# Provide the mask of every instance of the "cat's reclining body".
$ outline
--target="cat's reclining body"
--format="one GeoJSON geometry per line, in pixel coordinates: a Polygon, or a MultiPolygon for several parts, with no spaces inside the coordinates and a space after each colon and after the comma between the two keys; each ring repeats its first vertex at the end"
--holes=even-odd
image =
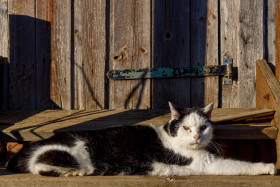
{"type": "Polygon", "coordinates": [[[212,138],[213,134],[213,128],[210,119],[213,103],[202,109],[180,109],[169,103],[171,111],[171,119],[164,125],[160,127],[146,126],[139,126],[119,127],[91,132],[85,133],[68,133],[56,135],[48,139],[36,142],[24,148],[8,162],[7,169],[18,172],[25,172],[50,176],[73,176],[96,175],[176,175],[180,176],[193,175],[245,175],[276,174],[276,170],[274,164],[254,163],[221,158],[214,155],[205,150],[212,138]]]}

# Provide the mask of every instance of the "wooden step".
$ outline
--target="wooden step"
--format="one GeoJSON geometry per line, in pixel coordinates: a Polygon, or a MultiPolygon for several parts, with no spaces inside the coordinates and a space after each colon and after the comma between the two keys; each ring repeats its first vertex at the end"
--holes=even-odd
{"type": "Polygon", "coordinates": [[[165,187],[174,186],[178,187],[183,186],[189,186],[193,187],[198,186],[205,186],[209,187],[218,186],[234,187],[239,186],[251,186],[272,187],[276,187],[280,186],[280,176],[271,176],[267,175],[257,176],[196,176],[178,177],[170,176],[166,177],[154,176],[97,176],[75,177],[62,177],[58,178],[48,177],[43,177],[38,175],[24,174],[14,174],[7,171],[0,171],[0,176],[1,186],[43,186],[62,187],[66,186],[77,187],[83,186],[84,187],[90,187],[94,186],[97,187],[110,186],[114,187],[123,186],[131,187],[140,186],[156,186],[165,187]]]}
{"type": "MultiPolygon", "coordinates": [[[[95,130],[119,126],[134,125],[147,125],[152,124],[156,126],[162,125],[167,122],[170,116],[169,110],[98,110],[94,111],[76,110],[46,110],[42,111],[10,111],[0,112],[0,133],[1,131],[0,141],[35,141],[47,138],[57,133],[64,132],[71,132],[95,130]]],[[[276,139],[277,133],[277,127],[270,123],[275,111],[266,109],[262,110],[250,109],[214,109],[212,116],[212,119],[215,125],[215,139],[276,139]],[[265,121],[250,123],[245,121],[249,119],[265,118],[265,121]]]]}

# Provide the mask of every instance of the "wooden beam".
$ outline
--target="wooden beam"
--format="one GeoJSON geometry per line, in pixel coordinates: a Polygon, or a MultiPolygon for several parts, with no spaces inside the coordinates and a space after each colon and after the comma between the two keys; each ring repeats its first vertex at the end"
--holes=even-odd
{"type": "Polygon", "coordinates": [[[279,109],[280,97],[280,87],[279,83],[272,72],[270,68],[265,60],[257,60],[256,71],[256,104],[257,108],[265,108],[272,109],[274,110],[279,109]]]}
{"type": "MultiPolygon", "coordinates": [[[[97,110],[93,111],[75,110],[46,110],[44,111],[28,111],[30,112],[22,111],[14,111],[0,112],[0,139],[7,141],[35,141],[47,138],[57,133],[64,132],[69,132],[88,131],[114,127],[118,126],[141,125],[148,125],[152,124],[155,126],[160,126],[169,120],[170,116],[169,110],[97,110]]],[[[277,128],[269,123],[253,123],[244,125],[242,124],[231,124],[231,120],[221,125],[215,125],[215,139],[276,139],[277,128]]],[[[257,111],[248,112],[252,109],[232,109],[228,110],[214,109],[212,118],[215,122],[215,118],[226,119],[222,116],[231,116],[228,114],[236,113],[237,119],[240,119],[242,113],[249,113],[257,115],[257,116],[261,114],[257,111]]],[[[272,110],[265,110],[269,113],[272,110]]],[[[230,120],[234,119],[232,115],[230,120]]]]}
{"type": "Polygon", "coordinates": [[[2,105],[3,91],[4,91],[3,88],[3,58],[4,57],[0,56],[0,109],[1,111],[3,106],[2,105]]]}
{"type": "Polygon", "coordinates": [[[272,126],[264,125],[266,126],[258,125],[216,125],[214,129],[214,139],[254,139],[258,140],[263,139],[276,139],[277,135],[277,128],[276,126],[272,126]]]}
{"type": "Polygon", "coordinates": [[[275,29],[276,33],[276,42],[275,59],[275,73],[277,80],[280,80],[280,0],[277,0],[276,5],[276,31],[275,29]]]}
{"type": "MultiPolygon", "coordinates": [[[[273,123],[274,123],[279,130],[280,127],[280,105],[279,107],[280,101],[280,87],[279,83],[265,60],[257,60],[256,65],[256,106],[259,108],[266,108],[276,110],[273,123]]],[[[278,130],[278,134],[276,140],[277,158],[276,167],[280,169],[280,133],[278,130]]]]}
{"type": "Polygon", "coordinates": [[[70,177],[43,177],[39,175],[27,174],[17,174],[8,171],[4,169],[0,169],[0,178],[2,186],[55,186],[81,186],[88,187],[93,186],[97,187],[110,186],[125,186],[129,187],[140,186],[159,186],[163,187],[176,186],[195,186],[193,187],[202,186],[210,186],[208,187],[219,186],[233,187],[240,186],[252,186],[275,187],[280,186],[280,176],[265,175],[251,176],[218,176],[212,175],[204,176],[185,176],[181,177],[177,176],[112,176],[70,177]]]}
{"type": "Polygon", "coordinates": [[[263,110],[252,111],[240,113],[230,113],[226,116],[213,117],[215,118],[211,120],[214,121],[212,122],[216,123],[228,121],[240,121],[242,120],[255,118],[262,117],[275,114],[274,113],[274,110],[268,109],[261,109],[263,110]]]}

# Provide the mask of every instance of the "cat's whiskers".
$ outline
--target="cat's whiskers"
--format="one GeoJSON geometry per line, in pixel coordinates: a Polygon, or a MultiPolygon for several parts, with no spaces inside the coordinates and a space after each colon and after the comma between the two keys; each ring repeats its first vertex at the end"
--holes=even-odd
{"type": "Polygon", "coordinates": [[[210,141],[208,146],[214,151],[216,151],[219,156],[222,157],[224,156],[223,153],[224,152],[222,147],[219,143],[212,141],[210,141]]]}

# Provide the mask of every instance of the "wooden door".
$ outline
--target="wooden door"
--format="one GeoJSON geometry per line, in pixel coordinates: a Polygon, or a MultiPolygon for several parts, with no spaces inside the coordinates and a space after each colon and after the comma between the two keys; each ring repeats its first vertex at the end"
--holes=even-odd
{"type": "Polygon", "coordinates": [[[0,56],[4,56],[3,70],[2,109],[42,109],[51,108],[76,109],[131,108],[135,109],[158,108],[168,108],[167,100],[188,107],[200,107],[214,101],[216,107],[255,107],[255,59],[266,58],[273,66],[274,62],[275,46],[275,1],[264,1],[254,0],[250,1],[212,0],[180,0],[176,1],[168,0],[86,0],[82,1],[64,0],[31,1],[11,0],[1,0],[0,5],[0,56]],[[151,80],[123,80],[115,81],[107,79],[106,72],[110,69],[162,67],[176,67],[187,66],[220,65],[224,56],[233,58],[235,78],[232,85],[222,85],[220,77],[163,79],[151,80]]]}

